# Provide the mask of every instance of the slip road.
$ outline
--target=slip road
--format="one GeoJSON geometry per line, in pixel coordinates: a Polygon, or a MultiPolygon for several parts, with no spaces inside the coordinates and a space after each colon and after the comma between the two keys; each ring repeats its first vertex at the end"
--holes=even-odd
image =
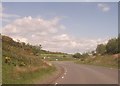
{"type": "Polygon", "coordinates": [[[73,62],[59,61],[55,61],[57,62],[53,62],[56,66],[60,66],[64,68],[64,72],[58,79],[54,81],[54,84],[118,84],[118,71],[117,69],[102,67],[96,66],[86,65],[80,64],[76,64],[73,62]]]}

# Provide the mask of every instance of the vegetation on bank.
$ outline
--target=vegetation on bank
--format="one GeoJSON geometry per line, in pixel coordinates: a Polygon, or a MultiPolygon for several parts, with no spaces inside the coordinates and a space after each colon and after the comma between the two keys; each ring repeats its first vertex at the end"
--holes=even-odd
{"type": "Polygon", "coordinates": [[[17,67],[6,65],[5,66],[3,69],[3,84],[34,84],[36,79],[37,81],[39,78],[39,82],[40,82],[45,79],[45,76],[49,76],[50,75],[55,71],[56,71],[56,68],[52,66],[53,67],[45,67],[41,68],[37,67],[30,67],[32,68],[26,67],[17,67]]]}
{"type": "Polygon", "coordinates": [[[96,50],[89,53],[82,53],[84,54],[76,53],[74,54],[73,57],[78,59],[76,62],[76,63],[85,64],[97,65],[101,66],[112,67],[117,68],[119,67],[120,69],[120,61],[119,56],[120,50],[119,46],[120,48],[120,36],[117,38],[113,38],[109,40],[107,44],[98,44],[96,50]]]}
{"type": "Polygon", "coordinates": [[[2,44],[2,83],[5,84],[21,84],[32,83],[32,79],[33,80],[37,78],[41,78],[46,75],[51,73],[56,70],[55,67],[48,62],[41,59],[41,57],[39,55],[41,51],[45,53],[45,51],[42,51],[41,46],[41,45],[34,46],[29,44],[27,44],[23,42],[18,41],[18,42],[15,41],[11,38],[7,36],[2,36],[2,40],[1,38],[2,44]]]}
{"type": "Polygon", "coordinates": [[[86,64],[91,65],[101,66],[113,68],[118,68],[118,58],[116,56],[110,55],[105,55],[101,56],[88,56],[90,57],[80,59],[74,63],[82,64],[86,64]]]}

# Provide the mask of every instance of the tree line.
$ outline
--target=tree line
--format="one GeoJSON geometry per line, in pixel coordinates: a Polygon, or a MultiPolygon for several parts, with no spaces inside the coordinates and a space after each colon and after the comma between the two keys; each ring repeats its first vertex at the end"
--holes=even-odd
{"type": "Polygon", "coordinates": [[[120,33],[119,36],[117,38],[113,38],[109,40],[108,40],[107,44],[98,44],[95,51],[93,51],[81,54],[82,53],[76,53],[72,56],[75,58],[81,58],[88,57],[90,54],[94,56],[95,55],[99,55],[112,54],[116,54],[120,53],[120,33]]]}
{"type": "Polygon", "coordinates": [[[104,55],[105,54],[116,54],[120,53],[120,47],[119,49],[120,43],[120,37],[116,38],[113,38],[109,40],[107,44],[101,44],[97,45],[96,52],[96,54],[104,55]]]}

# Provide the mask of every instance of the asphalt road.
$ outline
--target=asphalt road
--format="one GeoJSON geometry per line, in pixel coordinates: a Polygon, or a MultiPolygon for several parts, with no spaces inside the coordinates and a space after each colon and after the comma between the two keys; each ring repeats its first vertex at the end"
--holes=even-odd
{"type": "Polygon", "coordinates": [[[108,68],[104,67],[94,66],[88,65],[76,64],[72,62],[67,62],[63,61],[59,62],[57,61],[53,63],[57,66],[60,66],[64,68],[64,73],[56,80],[55,80],[54,84],[118,84],[118,70],[116,69],[108,68]]]}

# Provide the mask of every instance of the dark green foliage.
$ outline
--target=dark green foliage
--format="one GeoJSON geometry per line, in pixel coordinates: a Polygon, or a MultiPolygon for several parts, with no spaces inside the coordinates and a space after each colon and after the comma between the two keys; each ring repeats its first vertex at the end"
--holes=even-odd
{"type": "Polygon", "coordinates": [[[97,46],[96,50],[97,54],[102,54],[100,55],[107,54],[116,54],[120,53],[120,37],[116,38],[113,38],[109,40],[107,44],[101,44],[97,45],[97,46]]]}
{"type": "Polygon", "coordinates": [[[84,53],[83,52],[82,57],[87,58],[85,57],[89,57],[89,54],[88,53],[84,53]]]}
{"type": "Polygon", "coordinates": [[[72,56],[75,58],[78,58],[82,60],[83,59],[90,56],[89,55],[88,53],[79,54],[81,53],[76,53],[72,56]]]}
{"type": "Polygon", "coordinates": [[[81,58],[83,56],[79,53],[76,53],[72,56],[75,58],[81,58]]]}
{"type": "Polygon", "coordinates": [[[118,52],[118,39],[114,38],[115,39],[110,39],[107,44],[106,47],[106,49],[108,54],[117,54],[118,52]]]}
{"type": "Polygon", "coordinates": [[[95,56],[96,54],[96,52],[95,51],[91,51],[92,55],[95,56]]]}
{"type": "Polygon", "coordinates": [[[98,44],[100,45],[97,45],[96,52],[97,53],[102,55],[106,53],[106,45],[102,44],[98,44]]]}

